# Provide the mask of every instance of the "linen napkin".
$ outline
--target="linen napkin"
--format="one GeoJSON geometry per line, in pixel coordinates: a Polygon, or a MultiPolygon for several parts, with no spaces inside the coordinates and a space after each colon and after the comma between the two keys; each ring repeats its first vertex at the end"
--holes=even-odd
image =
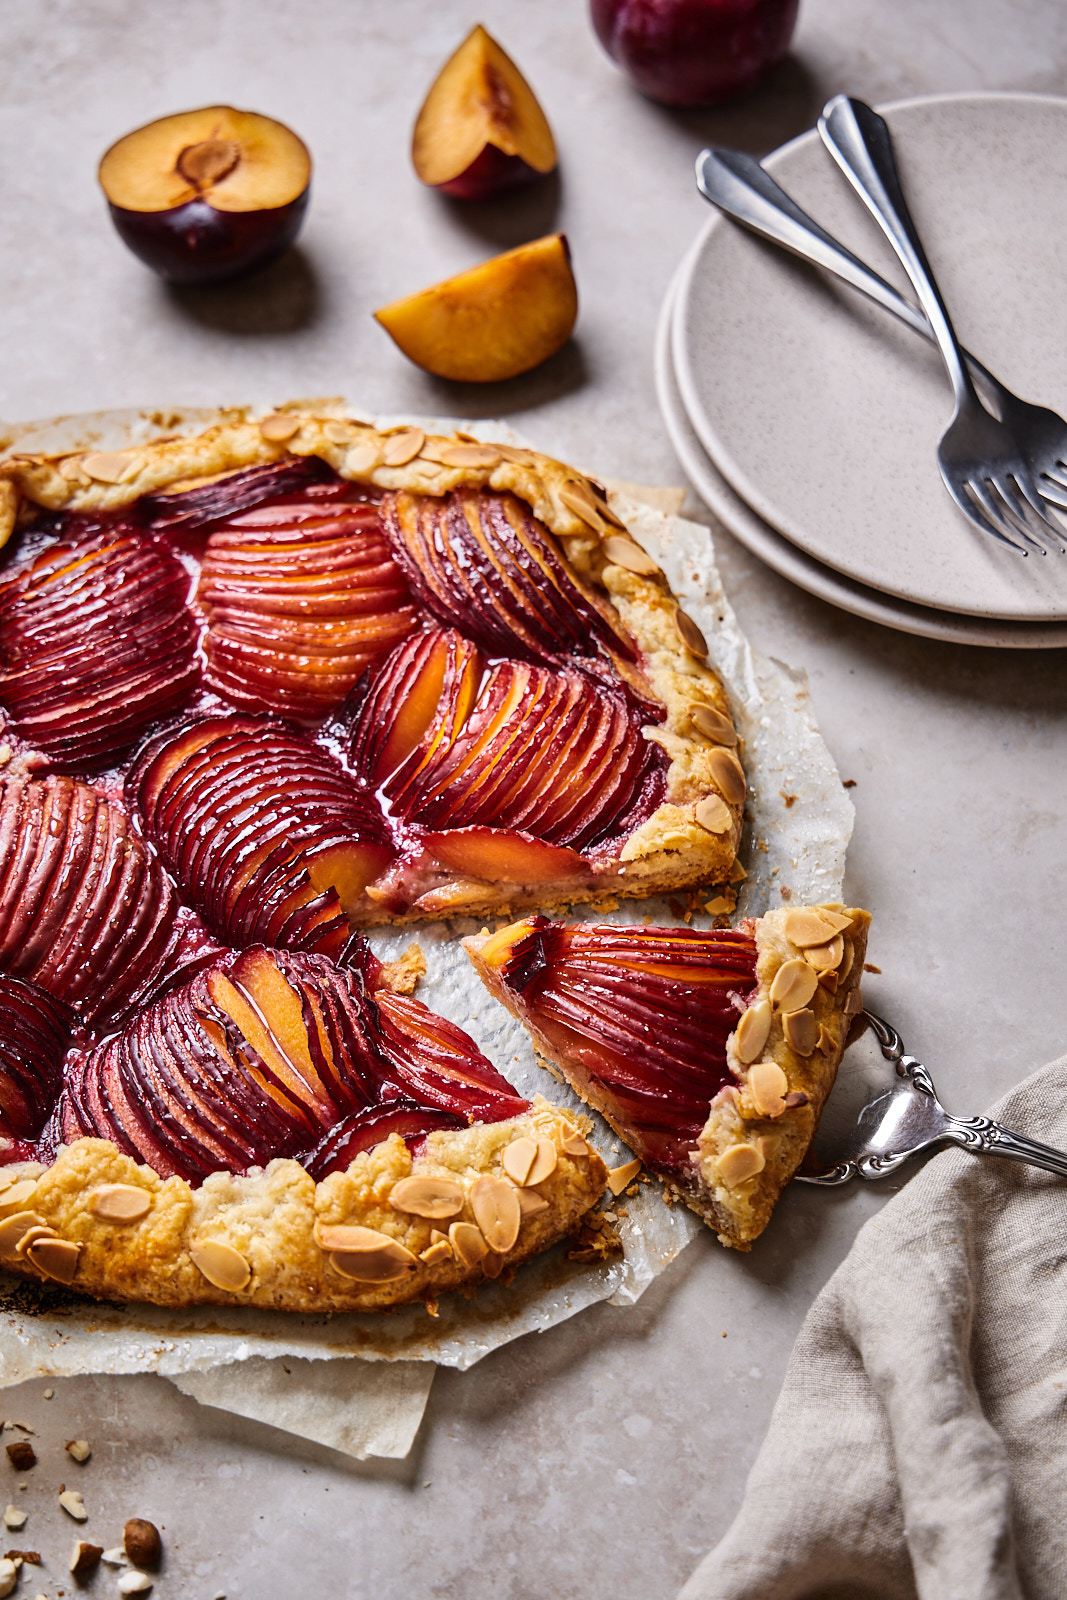
{"type": "MultiPolygon", "coordinates": [[[[1067,1583],[1067,1181],[1037,1169],[953,1149],[935,1157],[861,1230],[849,1255],[816,1300],[800,1332],[765,1442],[751,1471],[739,1516],[682,1589],[679,1600],[1016,1600],[1063,1600],[1067,1583]]],[[[1067,1061],[1065,1056],[1028,1078],[991,1109],[991,1116],[1047,1144],[1067,1149],[1067,1061]]]]}

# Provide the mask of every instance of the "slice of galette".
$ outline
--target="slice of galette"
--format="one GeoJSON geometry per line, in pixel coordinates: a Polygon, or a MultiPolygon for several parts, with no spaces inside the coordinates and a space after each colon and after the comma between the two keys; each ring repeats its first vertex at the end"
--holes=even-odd
{"type": "Polygon", "coordinates": [[[409,996],[384,987],[387,973],[363,944],[343,971],[324,958],[255,947],[223,955],[140,1011],[123,1029],[65,1052],[77,1018],[46,992],[23,980],[0,977],[0,1126],[9,1133],[0,1174],[0,1264],[19,1274],[60,1283],[98,1297],[171,1305],[248,1304],[299,1311],[378,1310],[498,1277],[570,1233],[604,1190],[605,1168],[575,1118],[541,1100],[527,1101],[508,1084],[462,1030],[409,996]]]}
{"type": "Polygon", "coordinates": [[[740,838],[746,784],[729,703],[700,630],[679,606],[655,561],[632,537],[600,488],[575,470],[535,452],[407,427],[384,429],[292,408],[257,421],[236,412],[193,438],[165,438],[120,452],[11,457],[0,463],[0,545],[13,536],[0,571],[0,701],[8,750],[45,756],[62,772],[122,785],[129,805],[189,907],[227,944],[255,941],[339,957],[354,929],[376,922],[504,912],[728,882],[740,838]]]}
{"type": "Polygon", "coordinates": [[[670,1184],[728,1245],[746,1250],[766,1226],[779,1195],[804,1158],[838,1067],[852,1019],[861,1009],[860,989],[869,913],[837,904],[778,910],[729,930],[705,932],[684,928],[557,923],[539,915],[463,943],[486,987],[529,1029],[537,1048],[650,1168],[670,1184]]]}

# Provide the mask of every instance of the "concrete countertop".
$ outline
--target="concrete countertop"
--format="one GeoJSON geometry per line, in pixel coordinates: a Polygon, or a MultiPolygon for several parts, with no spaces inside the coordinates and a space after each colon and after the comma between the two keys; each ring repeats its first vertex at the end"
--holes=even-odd
{"type": "MultiPolygon", "coordinates": [[[[0,413],[11,420],[142,403],[193,404],[343,394],[370,410],[507,417],[542,448],[608,475],[664,485],[680,478],[654,399],[651,364],[655,317],[674,265],[704,219],[691,179],[693,155],[707,141],[764,152],[809,127],[828,95],[845,88],[874,101],[949,89],[1012,88],[1060,92],[1067,86],[1067,11],[1058,0],[805,0],[792,56],[750,100],[716,112],[671,112],[640,99],[599,49],[580,0],[485,0],[476,13],[452,0],[228,0],[40,1],[0,13],[4,214],[0,244],[0,413]],[[159,114],[219,100],[266,111],[298,129],[317,160],[311,214],[297,251],[253,281],[210,290],[169,290],[139,265],[113,234],[93,175],[98,154],[121,133],[159,114]],[[561,227],[570,237],[583,307],[575,339],[539,372],[486,389],[437,383],[409,365],[370,317],[371,309],[510,245],[561,227]],[[476,19],[485,22],[533,82],[562,151],[560,176],[496,205],[453,205],[415,182],[407,155],[412,118],[437,68],[476,19]]],[[[360,1464],[188,1400],[160,1378],[91,1379],[29,1384],[0,1396],[0,1412],[36,1426],[42,1463],[20,1500],[31,1520],[9,1543],[40,1549],[50,1565],[22,1579],[22,1594],[72,1592],[63,1567],[75,1530],[54,1507],[59,1477],[76,1478],[92,1514],[84,1535],[111,1545],[130,1514],[164,1524],[170,1559],[155,1591],[163,1600],[344,1595],[347,1600],[546,1600],[667,1600],[728,1523],[763,1434],[797,1328],[812,1299],[891,1188],[858,1192],[791,1191],[752,1255],[725,1253],[710,1235],[694,1243],[632,1311],[600,1307],[496,1353],[467,1375],[439,1373],[419,1441],[407,1462],[360,1464]],[[56,1467],[72,1436],[95,1445],[85,1469],[56,1467]]],[[[854,619],[793,588],[720,531],[715,539],[731,597],[755,646],[808,672],[821,725],[858,808],[847,894],[874,912],[871,997],[928,1063],[951,1106],[974,1111],[1063,1048],[1065,679],[1062,653],[982,650],[922,641],[854,619]]],[[[114,1578],[101,1571],[91,1592],[114,1593],[114,1578]]]]}

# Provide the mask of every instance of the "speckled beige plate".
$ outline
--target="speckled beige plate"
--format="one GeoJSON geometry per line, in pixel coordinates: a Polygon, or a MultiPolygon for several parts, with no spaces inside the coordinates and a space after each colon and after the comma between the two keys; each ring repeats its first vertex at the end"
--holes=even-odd
{"type": "Polygon", "coordinates": [[[682,262],[664,300],[656,336],[655,381],[660,410],[669,437],[685,473],[696,492],[718,521],[753,553],[775,571],[809,593],[863,619],[926,638],[1005,649],[1047,649],[1067,647],[1067,622],[1027,623],[972,616],[917,606],[862,585],[816,560],[779,534],[737,495],[704,450],[685,411],[678,388],[670,347],[676,285],[684,266],[682,262]]]}
{"type": "MultiPolygon", "coordinates": [[[[715,215],[689,258],[680,278],[672,348],[680,397],[701,444],[730,486],[767,524],[810,556],[861,584],[928,608],[1027,623],[1067,620],[1067,556],[1020,557],[975,530],[950,501],[936,466],[936,444],[952,413],[951,391],[936,349],[836,281],[715,215]]],[[[963,341],[1018,394],[1067,414],[1067,254],[1063,250],[1059,200],[1067,193],[1067,99],[999,93],[933,97],[883,107],[893,134],[905,191],[963,341]]],[[[815,218],[906,293],[908,286],[888,245],[812,131],[782,148],[766,162],[773,175],[815,218]]]]}

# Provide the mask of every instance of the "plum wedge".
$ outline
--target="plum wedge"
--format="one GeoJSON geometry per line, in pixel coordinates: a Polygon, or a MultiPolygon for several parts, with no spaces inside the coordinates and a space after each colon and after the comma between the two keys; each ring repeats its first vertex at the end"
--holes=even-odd
{"type": "Polygon", "coordinates": [[[781,1189],[802,1161],[841,1057],[852,1016],[861,1008],[859,987],[869,918],[865,911],[830,905],[773,912],[728,931],[585,924],[568,926],[539,915],[463,943],[488,989],[526,1024],[538,1048],[654,1172],[665,1178],[729,1246],[746,1249],[766,1225],[781,1189]]]}
{"type": "Polygon", "coordinates": [[[101,768],[137,742],[152,724],[188,703],[198,683],[197,625],[186,605],[190,575],[170,552],[132,526],[118,523],[60,539],[0,581],[0,705],[5,706],[16,729],[26,740],[72,768],[101,768]]]}

